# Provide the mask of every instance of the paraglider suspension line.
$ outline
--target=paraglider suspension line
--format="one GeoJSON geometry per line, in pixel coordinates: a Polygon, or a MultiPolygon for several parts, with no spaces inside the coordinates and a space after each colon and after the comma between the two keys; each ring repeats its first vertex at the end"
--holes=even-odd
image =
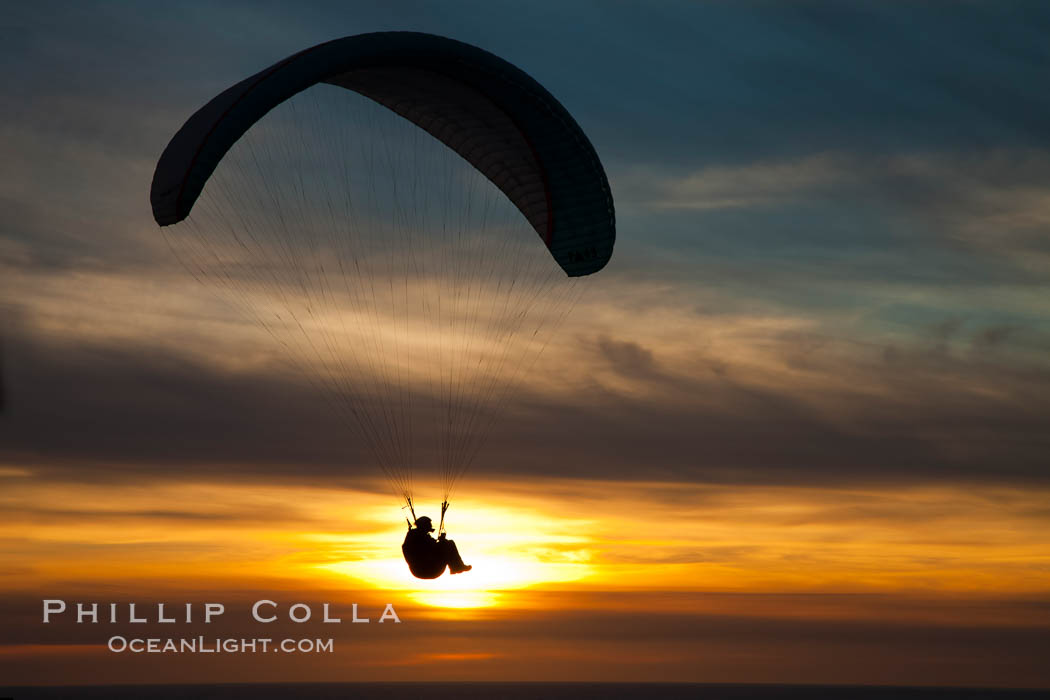
{"type": "Polygon", "coordinates": [[[441,507],[441,514],[439,528],[438,527],[439,536],[445,534],[444,524],[444,520],[445,514],[449,506],[448,500],[443,500],[441,507]]]}
{"type": "MultiPolygon", "coordinates": [[[[412,517],[410,521],[406,518],[410,530],[413,525],[417,519],[411,497],[410,496],[406,496],[407,507],[410,511],[412,517]]],[[[405,508],[403,506],[402,510],[405,508]]]]}

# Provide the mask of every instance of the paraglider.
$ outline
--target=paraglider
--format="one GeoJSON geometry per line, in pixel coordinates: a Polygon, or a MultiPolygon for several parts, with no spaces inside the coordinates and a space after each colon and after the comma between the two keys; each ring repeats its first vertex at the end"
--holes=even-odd
{"type": "Polygon", "coordinates": [[[442,37],[410,31],[349,36],[303,50],[231,86],[199,109],[174,135],[156,166],[150,196],[153,214],[175,254],[201,280],[213,283],[247,317],[267,331],[321,393],[357,440],[346,444],[381,469],[412,517],[404,551],[415,576],[437,566],[414,566],[409,553],[429,550],[453,572],[469,570],[445,535],[445,512],[458,479],[471,464],[514,386],[537,370],[535,362],[583,291],[577,280],[604,268],[616,241],[613,201],[603,168],[589,140],[565,108],[542,86],[515,66],[481,49],[442,37]],[[440,474],[442,497],[438,541],[431,538],[432,523],[414,512],[413,476],[416,465],[429,464],[440,474]]]}
{"type": "Polygon", "coordinates": [[[447,567],[452,575],[470,571],[473,567],[464,563],[454,541],[448,539],[444,532],[436,540],[429,534],[434,531],[432,520],[426,516],[421,516],[415,520],[415,526],[409,529],[402,546],[403,555],[413,575],[422,579],[431,579],[439,577],[447,567]]]}

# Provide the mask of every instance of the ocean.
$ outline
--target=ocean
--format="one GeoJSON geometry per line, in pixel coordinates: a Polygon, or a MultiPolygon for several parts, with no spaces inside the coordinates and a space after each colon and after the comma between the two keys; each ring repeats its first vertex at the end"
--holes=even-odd
{"type": "Polygon", "coordinates": [[[1036,690],[932,687],[797,685],[776,685],[645,683],[369,683],[279,684],[157,685],[0,687],[0,700],[65,700],[70,699],[99,700],[175,700],[179,699],[216,700],[227,698],[269,700],[597,700],[657,699],[746,700],[939,700],[1050,699],[1050,689],[1036,690]]]}

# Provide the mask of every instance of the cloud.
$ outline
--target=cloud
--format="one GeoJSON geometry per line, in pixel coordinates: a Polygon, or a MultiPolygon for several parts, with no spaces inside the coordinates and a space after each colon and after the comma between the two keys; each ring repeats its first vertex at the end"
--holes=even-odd
{"type": "MultiPolygon", "coordinates": [[[[812,224],[809,231],[801,229],[787,241],[778,241],[784,225],[750,231],[752,237],[776,248],[785,245],[809,247],[816,243],[852,252],[878,234],[878,244],[907,263],[905,247],[968,244],[983,253],[1012,254],[1020,265],[1021,253],[1037,254],[1050,218],[1050,150],[1030,148],[946,152],[913,150],[879,154],[851,151],[823,152],[785,160],[762,159],[730,165],[716,164],[683,173],[644,167],[623,171],[615,181],[620,205],[631,216],[642,216],[638,209],[657,214],[689,213],[686,219],[702,225],[719,211],[745,210],[753,223],[766,222],[768,214],[806,216],[812,224]],[[840,209],[845,205],[852,213],[878,217],[875,223],[858,218],[842,222],[840,209]],[[836,242],[826,238],[828,228],[840,229],[841,237],[836,242]],[[872,223],[884,230],[872,231],[872,223]]],[[[921,250],[924,261],[931,251],[921,250]]]]}
{"type": "Polygon", "coordinates": [[[645,379],[654,377],[659,375],[659,369],[654,359],[652,351],[633,341],[618,341],[602,336],[598,341],[598,349],[616,373],[626,376],[645,379]]]}
{"type": "MultiPolygon", "coordinates": [[[[643,473],[655,478],[780,483],[854,483],[939,479],[1044,479],[1041,442],[1048,408],[1040,390],[1047,370],[1013,353],[1005,337],[992,355],[953,344],[962,327],[954,320],[926,341],[896,343],[891,348],[828,336],[803,319],[697,315],[690,309],[640,307],[627,313],[598,299],[577,310],[582,323],[567,327],[544,353],[543,370],[523,377],[474,472],[482,474],[568,474],[636,480],[643,473]],[[631,328],[631,338],[609,335],[606,315],[631,328]],[[1001,460],[1003,444],[1010,445],[1010,461],[1001,460]]],[[[44,334],[32,323],[16,327],[8,339],[9,404],[3,450],[7,464],[24,467],[66,464],[84,474],[124,472],[126,477],[178,468],[203,473],[220,463],[229,471],[262,474],[375,475],[375,465],[351,426],[338,419],[307,380],[264,353],[253,361],[219,335],[192,337],[185,322],[167,318],[150,334],[89,333],[59,325],[44,334]]]]}
{"type": "MultiPolygon", "coordinates": [[[[716,5],[643,12],[622,6],[598,17],[586,8],[539,6],[513,28],[493,9],[477,3],[444,17],[379,10],[354,15],[355,32],[413,22],[497,50],[551,86],[590,133],[609,169],[621,219],[617,255],[546,352],[540,370],[524,374],[486,456],[491,473],[565,472],[632,478],[643,468],[668,478],[796,481],[935,478],[1038,479],[1039,436],[1045,429],[1045,274],[1041,241],[1050,175],[1040,124],[1047,100],[1022,86],[1038,78],[1046,48],[1037,26],[1043,10],[1023,26],[1002,9],[969,7],[948,18],[924,9],[913,23],[895,10],[860,4],[834,8],[770,8],[759,23],[752,13],[716,5]],[[1016,39],[1008,51],[995,38],[1004,28],[1016,39]],[[603,28],[581,38],[580,25],[603,28]]],[[[70,13],[46,25],[33,13],[14,14],[21,70],[1,129],[12,145],[0,175],[12,200],[0,239],[3,297],[20,319],[8,322],[6,459],[17,464],[90,464],[101,473],[142,463],[228,464],[273,475],[293,464],[326,475],[345,463],[371,474],[370,457],[352,430],[319,407],[317,395],[247,323],[174,272],[171,256],[149,219],[146,195],[153,158],[189,112],[224,85],[344,25],[346,8],[325,5],[309,11],[278,3],[245,24],[189,11],[140,17],[115,11],[70,13]]]]}
{"type": "Polygon", "coordinates": [[[649,168],[627,173],[617,181],[617,188],[623,192],[626,206],[639,205],[659,210],[706,210],[752,208],[787,202],[812,193],[816,189],[828,189],[833,183],[842,186],[855,179],[857,174],[850,166],[848,159],[828,154],[820,154],[793,160],[774,162],[757,162],[735,165],[713,165],[683,176],[671,176],[649,168]]]}
{"type": "Polygon", "coordinates": [[[975,335],[973,341],[974,345],[983,349],[993,349],[1007,342],[1011,336],[1015,334],[1018,330],[1016,327],[1007,325],[995,325],[984,328],[975,335]]]}

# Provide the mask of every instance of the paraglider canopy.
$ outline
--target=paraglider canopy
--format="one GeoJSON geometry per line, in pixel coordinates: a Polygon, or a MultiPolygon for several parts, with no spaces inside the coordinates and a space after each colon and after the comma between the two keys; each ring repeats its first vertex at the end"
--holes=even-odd
{"type": "Polygon", "coordinates": [[[569,276],[587,275],[602,269],[612,255],[615,233],[612,197],[600,161],[584,133],[561,104],[536,81],[506,61],[476,47],[439,36],[410,32],[386,32],[351,36],[314,46],[291,56],[227,89],[194,114],[172,139],[157,165],[150,194],[154,218],[163,227],[185,219],[219,161],[235,142],[266,113],[295,94],[321,82],[341,86],[372,99],[419,126],[459,154],[495,184],[523,214],[548,247],[555,260],[569,276]]]}

